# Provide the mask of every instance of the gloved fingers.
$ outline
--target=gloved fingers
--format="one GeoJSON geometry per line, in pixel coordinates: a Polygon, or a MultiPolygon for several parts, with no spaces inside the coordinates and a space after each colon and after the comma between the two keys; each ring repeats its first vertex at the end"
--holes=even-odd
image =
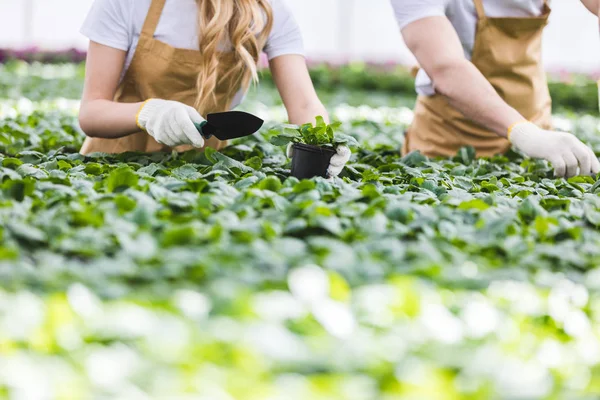
{"type": "Polygon", "coordinates": [[[337,156],[333,156],[330,161],[330,165],[337,167],[341,167],[345,165],[347,162],[348,161],[341,157],[336,155],[337,156]]]}
{"type": "Polygon", "coordinates": [[[289,143],[286,149],[286,156],[291,159],[293,156],[293,143],[289,143]]]}
{"type": "Polygon", "coordinates": [[[570,178],[576,176],[579,165],[578,160],[574,153],[571,151],[567,151],[563,153],[562,157],[565,163],[566,168],[566,172],[565,176],[566,178],[570,178]]]}
{"type": "Polygon", "coordinates": [[[195,123],[199,124],[205,121],[205,119],[201,116],[197,110],[192,107],[188,106],[187,105],[186,110],[188,115],[192,122],[195,123]]]}
{"type": "Polygon", "coordinates": [[[351,156],[351,151],[347,146],[341,145],[337,147],[336,152],[339,157],[343,160],[344,164],[348,162],[350,160],[351,156]]]}
{"type": "Polygon", "coordinates": [[[330,165],[327,172],[329,177],[331,178],[336,177],[341,173],[344,167],[344,165],[337,166],[333,165],[330,165]]]}
{"type": "MultiPolygon", "coordinates": [[[[176,111],[175,117],[177,124],[186,138],[187,143],[192,145],[197,148],[200,148],[204,146],[204,140],[202,136],[194,124],[192,118],[196,118],[198,121],[199,114],[193,117],[189,114],[194,114],[188,109],[181,108],[176,111]]],[[[200,117],[200,122],[202,122],[202,118],[200,117]]]]}
{"type": "Polygon", "coordinates": [[[596,155],[591,147],[581,142],[581,152],[585,152],[589,161],[589,168],[584,170],[581,166],[582,172],[580,173],[587,175],[597,175],[600,171],[600,161],[596,155]]]}
{"type": "Polygon", "coordinates": [[[169,124],[169,119],[170,119],[168,115],[162,115],[158,117],[150,120],[146,128],[146,130],[150,136],[152,136],[157,143],[169,146],[169,144],[171,141],[171,134],[169,124]]]}
{"type": "Polygon", "coordinates": [[[591,155],[591,172],[593,175],[597,175],[600,171],[600,161],[593,151],[593,150],[590,149],[591,155]]]}
{"type": "Polygon", "coordinates": [[[182,144],[180,139],[178,138],[176,126],[175,121],[170,119],[163,125],[163,131],[161,137],[162,143],[170,147],[176,146],[182,144]]]}
{"type": "Polygon", "coordinates": [[[335,155],[333,155],[331,159],[330,164],[336,167],[342,167],[349,161],[351,156],[351,152],[349,148],[345,146],[340,146],[337,150],[335,155]]]}
{"type": "Polygon", "coordinates": [[[343,170],[345,166],[351,158],[351,150],[346,146],[340,145],[336,150],[336,154],[332,156],[328,170],[328,175],[331,177],[335,177],[339,175],[343,170]]]}
{"type": "Polygon", "coordinates": [[[592,158],[591,150],[586,146],[580,142],[573,148],[573,153],[577,160],[579,165],[581,175],[588,176],[592,174],[591,168],[592,162],[592,158]]]}
{"type": "Polygon", "coordinates": [[[177,121],[175,113],[173,113],[170,117],[167,124],[166,123],[165,132],[168,137],[168,141],[169,141],[168,145],[171,147],[187,144],[190,144],[187,138],[180,127],[177,121]]]}
{"type": "Polygon", "coordinates": [[[562,157],[562,156],[558,155],[557,156],[552,158],[549,160],[553,166],[554,172],[555,177],[560,178],[565,176],[566,170],[566,166],[565,162],[562,157]]]}

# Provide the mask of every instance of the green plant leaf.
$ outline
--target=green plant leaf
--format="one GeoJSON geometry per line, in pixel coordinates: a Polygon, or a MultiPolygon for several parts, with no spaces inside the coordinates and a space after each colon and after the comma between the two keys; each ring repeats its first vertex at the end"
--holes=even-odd
{"type": "Polygon", "coordinates": [[[301,136],[299,135],[295,135],[283,134],[281,135],[275,136],[270,139],[270,143],[276,146],[286,146],[290,143],[295,141],[301,136]]]}
{"type": "Polygon", "coordinates": [[[257,156],[255,156],[245,161],[244,164],[249,167],[255,170],[260,170],[262,167],[262,158],[257,156]]]}
{"type": "Polygon", "coordinates": [[[112,171],[108,176],[106,183],[106,188],[108,192],[119,192],[129,188],[134,188],[137,186],[139,179],[138,175],[128,166],[122,166],[112,171]]]}

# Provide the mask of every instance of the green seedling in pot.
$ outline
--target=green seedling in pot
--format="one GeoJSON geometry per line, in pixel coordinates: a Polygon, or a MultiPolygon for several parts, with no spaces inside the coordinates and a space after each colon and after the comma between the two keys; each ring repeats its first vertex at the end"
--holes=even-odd
{"type": "Polygon", "coordinates": [[[309,179],[316,176],[331,178],[339,175],[350,158],[351,154],[350,146],[358,146],[358,142],[351,136],[335,132],[341,125],[340,121],[328,125],[322,116],[317,116],[315,125],[309,123],[301,126],[293,125],[284,125],[282,134],[271,137],[271,143],[278,146],[287,146],[287,156],[292,159],[292,167],[291,174],[299,179],[309,179]]]}

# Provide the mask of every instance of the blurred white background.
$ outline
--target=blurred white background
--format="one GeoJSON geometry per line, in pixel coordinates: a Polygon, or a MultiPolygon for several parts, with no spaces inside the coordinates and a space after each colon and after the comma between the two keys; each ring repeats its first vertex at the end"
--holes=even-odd
{"type": "MultiPolygon", "coordinates": [[[[388,0],[285,0],[293,9],[303,31],[307,53],[311,58],[336,60],[357,59],[372,61],[395,61],[403,63],[412,63],[413,59],[402,43],[388,0]]],[[[6,47],[19,48],[33,45],[49,49],[63,49],[69,47],[86,48],[86,39],[79,34],[79,28],[93,0],[0,0],[0,48],[6,47]]],[[[576,0],[552,0],[553,14],[545,36],[545,64],[550,70],[564,69],[575,72],[595,72],[600,70],[600,42],[598,21],[576,0]]]]}

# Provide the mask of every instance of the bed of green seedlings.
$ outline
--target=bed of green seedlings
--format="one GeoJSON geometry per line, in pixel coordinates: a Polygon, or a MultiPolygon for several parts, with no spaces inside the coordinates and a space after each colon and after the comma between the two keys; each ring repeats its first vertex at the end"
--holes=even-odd
{"type": "MultiPolygon", "coordinates": [[[[79,66],[20,66],[0,70],[0,399],[182,399],[239,400],[536,399],[596,399],[600,394],[600,184],[594,176],[555,180],[546,161],[524,159],[518,154],[476,160],[466,147],[450,160],[430,160],[415,153],[404,158],[398,153],[413,112],[392,95],[348,91],[320,92],[339,133],[356,139],[352,160],[339,178],[298,181],[291,177],[284,147],[271,143],[284,129],[286,115],[272,87],[253,89],[243,107],[268,121],[258,135],[237,141],[222,152],[166,154],[79,155],[83,137],[76,120],[82,76],[79,66]]],[[[571,131],[600,152],[600,119],[584,114],[557,114],[556,126],[571,131]]]]}

